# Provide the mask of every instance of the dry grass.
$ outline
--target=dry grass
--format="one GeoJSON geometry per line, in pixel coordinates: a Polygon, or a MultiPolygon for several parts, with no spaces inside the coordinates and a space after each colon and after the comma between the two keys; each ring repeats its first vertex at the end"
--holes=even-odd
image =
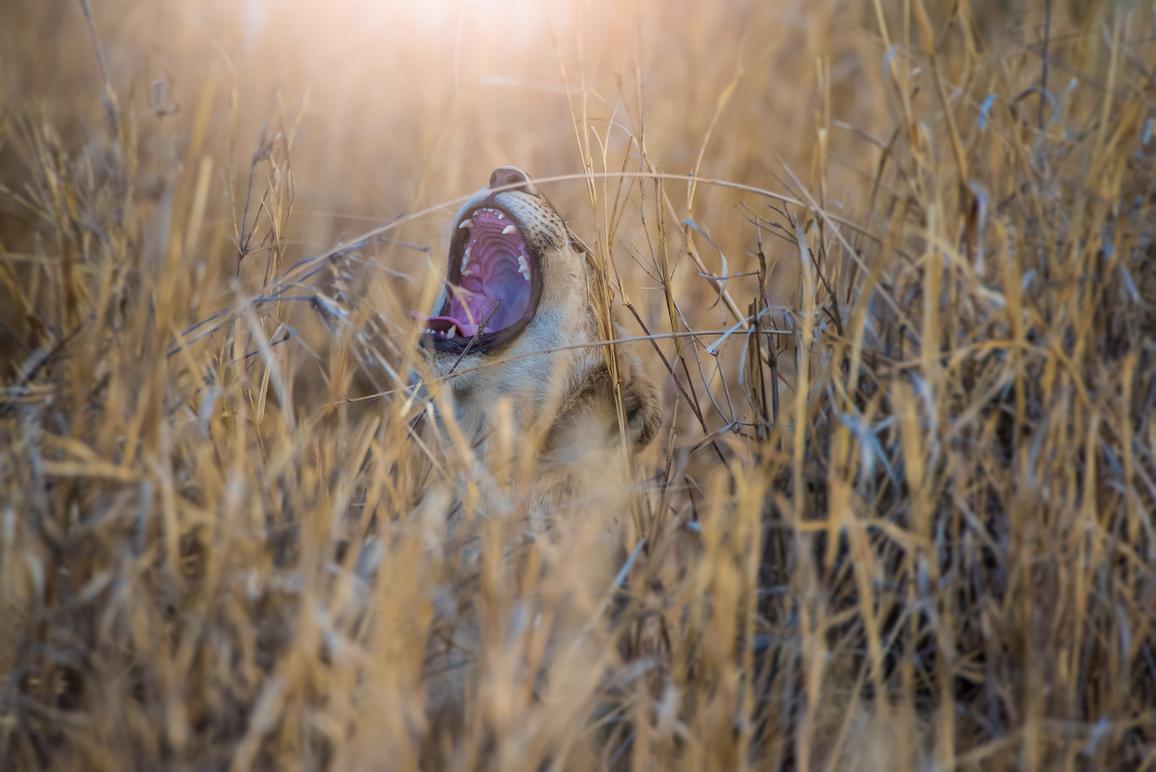
{"type": "Polygon", "coordinates": [[[1154,13],[1148,3],[946,1],[477,4],[150,2],[95,0],[90,27],[81,1],[6,0],[0,18],[0,615],[0,768],[410,768],[420,763],[468,768],[1153,768],[1156,763],[1156,135],[1154,13]],[[597,544],[526,537],[504,513],[478,512],[473,550],[450,542],[440,492],[476,475],[463,455],[411,427],[427,407],[403,390],[417,340],[409,314],[435,291],[453,204],[506,162],[529,169],[600,257],[636,348],[663,389],[667,423],[634,469],[640,495],[621,581],[612,597],[580,597],[575,577],[597,544]],[[426,710],[427,646],[466,613],[481,624],[462,721],[426,710]],[[336,269],[345,282],[352,323],[326,324],[336,269]],[[576,603],[591,621],[561,643],[550,625],[576,603]],[[357,338],[373,312],[380,324],[368,350],[357,338]]]}

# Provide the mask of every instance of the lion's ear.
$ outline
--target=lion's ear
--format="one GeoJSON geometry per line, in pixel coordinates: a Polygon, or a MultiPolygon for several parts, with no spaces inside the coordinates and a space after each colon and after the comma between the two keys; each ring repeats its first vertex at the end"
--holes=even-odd
{"type": "Polygon", "coordinates": [[[577,235],[567,228],[568,240],[570,248],[575,255],[584,263],[587,272],[596,271],[597,267],[593,252],[577,235]]]}
{"type": "Polygon", "coordinates": [[[640,450],[649,444],[657,433],[661,423],[661,414],[657,390],[643,370],[639,361],[633,355],[620,356],[620,365],[624,368],[622,388],[623,409],[627,423],[627,430],[636,450],[640,450]]]}
{"type": "MultiPolygon", "coordinates": [[[[602,274],[601,269],[594,253],[589,247],[571,232],[569,232],[569,240],[570,246],[577,256],[585,261],[585,266],[588,282],[588,288],[591,292],[595,292],[596,284],[591,281],[591,277],[596,277],[602,274]]],[[[619,294],[616,273],[612,270],[607,270],[605,274],[607,285],[609,300],[612,305],[618,300],[619,294]]],[[[591,303],[597,303],[601,302],[597,294],[591,294],[591,303]]]]}

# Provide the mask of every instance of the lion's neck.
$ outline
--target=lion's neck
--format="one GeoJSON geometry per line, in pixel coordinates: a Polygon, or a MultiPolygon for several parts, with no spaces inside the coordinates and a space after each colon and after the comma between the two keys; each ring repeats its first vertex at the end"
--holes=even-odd
{"type": "Polygon", "coordinates": [[[459,384],[453,389],[454,414],[459,429],[483,461],[488,444],[504,432],[512,434],[522,453],[532,452],[539,456],[557,436],[557,422],[574,420],[575,398],[591,371],[603,365],[597,351],[575,350],[514,361],[488,375],[459,384]]]}

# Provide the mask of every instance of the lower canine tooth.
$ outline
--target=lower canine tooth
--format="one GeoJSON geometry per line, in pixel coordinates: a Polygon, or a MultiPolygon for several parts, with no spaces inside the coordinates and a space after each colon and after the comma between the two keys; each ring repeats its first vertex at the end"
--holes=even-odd
{"type": "Polygon", "coordinates": [[[518,254],[518,271],[528,283],[530,280],[530,271],[526,257],[524,254],[518,254]]]}
{"type": "Polygon", "coordinates": [[[516,231],[516,227],[512,224],[506,226],[501,232],[502,235],[510,235],[516,231]]]}

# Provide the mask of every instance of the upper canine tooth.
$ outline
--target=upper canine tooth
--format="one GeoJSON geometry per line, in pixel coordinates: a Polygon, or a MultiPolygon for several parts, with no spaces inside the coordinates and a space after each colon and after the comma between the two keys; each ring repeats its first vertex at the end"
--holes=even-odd
{"type": "Polygon", "coordinates": [[[458,229],[471,229],[474,227],[474,223],[472,219],[468,218],[465,219],[459,224],[458,229]]]}
{"type": "Polygon", "coordinates": [[[510,235],[516,231],[516,227],[512,224],[505,226],[501,232],[502,235],[510,235]]]}

